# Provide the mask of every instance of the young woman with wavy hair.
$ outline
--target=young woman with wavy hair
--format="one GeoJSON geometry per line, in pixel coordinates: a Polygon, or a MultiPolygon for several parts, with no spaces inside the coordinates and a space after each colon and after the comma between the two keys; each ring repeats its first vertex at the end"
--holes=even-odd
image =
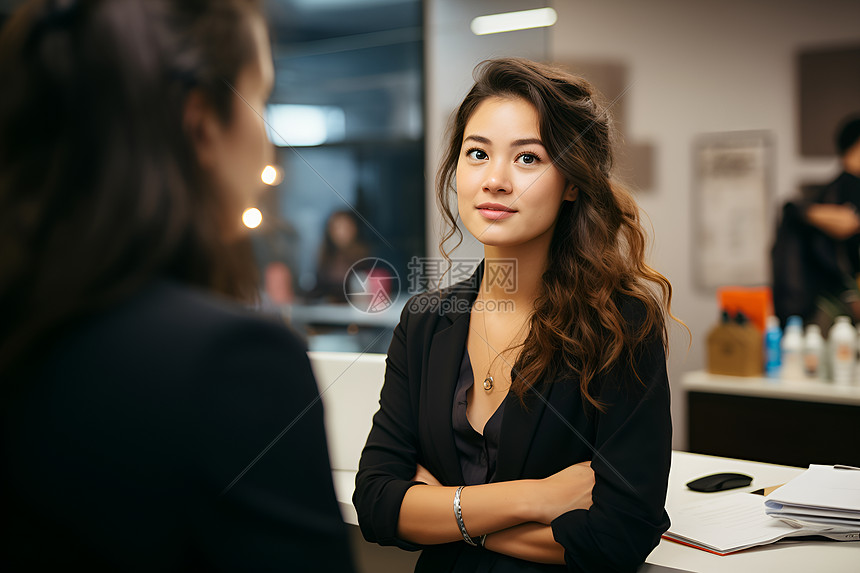
{"type": "Polygon", "coordinates": [[[476,83],[454,114],[448,146],[437,176],[438,201],[450,228],[442,244],[459,232],[458,221],[484,245],[485,258],[469,281],[409,299],[392,341],[380,403],[361,461],[354,498],[362,530],[367,540],[423,551],[415,571],[633,571],[643,562],[670,524],[664,506],[671,452],[671,418],[665,356],[671,285],[645,263],[645,238],[635,200],[612,179],[612,133],[609,114],[588,82],[556,68],[518,58],[485,61],[476,70],[476,83]],[[455,195],[458,218],[450,205],[455,195]]]}
{"type": "Polygon", "coordinates": [[[302,342],[282,324],[254,315],[238,302],[257,292],[253,262],[241,224],[242,211],[253,203],[262,170],[273,154],[260,113],[272,90],[274,71],[265,22],[257,0],[29,0],[11,17],[0,35],[0,317],[0,505],[5,532],[0,543],[0,569],[9,571],[222,570],[352,571],[346,532],[334,496],[324,431],[319,395],[302,342]],[[272,442],[288,426],[293,434],[272,442]]]}

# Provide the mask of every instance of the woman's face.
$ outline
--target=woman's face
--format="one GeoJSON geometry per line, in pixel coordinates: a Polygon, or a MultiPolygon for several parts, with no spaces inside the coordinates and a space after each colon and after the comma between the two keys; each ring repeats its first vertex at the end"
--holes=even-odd
{"type": "Polygon", "coordinates": [[[355,222],[349,215],[341,214],[335,214],[329,219],[328,228],[330,237],[335,246],[339,248],[345,248],[355,242],[358,233],[358,229],[355,222]]]}
{"type": "Polygon", "coordinates": [[[551,239],[562,201],[576,199],[576,190],[566,183],[563,175],[552,163],[540,139],[539,120],[536,109],[524,99],[492,97],[481,102],[467,122],[456,174],[459,215],[468,230],[485,245],[503,247],[518,246],[538,241],[551,239]]]}
{"type": "Polygon", "coordinates": [[[256,57],[241,70],[233,87],[235,91],[231,117],[226,123],[218,117],[213,110],[206,114],[204,136],[198,136],[196,143],[200,162],[215,183],[226,194],[238,225],[243,210],[254,205],[263,187],[261,172],[274,158],[274,150],[267,136],[263,119],[266,103],[273,87],[274,73],[268,37],[264,23],[260,17],[251,17],[249,22],[256,47],[256,57]]]}

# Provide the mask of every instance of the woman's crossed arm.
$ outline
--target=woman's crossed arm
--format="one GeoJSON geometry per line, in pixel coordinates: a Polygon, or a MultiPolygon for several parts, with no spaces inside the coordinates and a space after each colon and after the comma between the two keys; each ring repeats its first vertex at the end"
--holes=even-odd
{"type": "MultiPolygon", "coordinates": [[[[486,549],[532,561],[550,563],[563,563],[563,549],[553,538],[549,523],[559,515],[575,509],[588,509],[592,504],[591,494],[595,476],[588,461],[571,466],[547,478],[534,480],[518,480],[465,487],[461,493],[462,519],[471,538],[476,539],[488,534],[485,545],[486,549]]],[[[430,472],[419,465],[413,480],[428,484],[410,487],[402,501],[397,532],[405,540],[424,545],[446,543],[461,540],[462,536],[453,509],[453,500],[457,487],[443,487],[430,472]]]]}

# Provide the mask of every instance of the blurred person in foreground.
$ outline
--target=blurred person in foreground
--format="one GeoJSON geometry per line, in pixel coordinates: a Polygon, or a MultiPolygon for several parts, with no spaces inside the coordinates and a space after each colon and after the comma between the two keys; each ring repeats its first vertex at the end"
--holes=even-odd
{"type": "Polygon", "coordinates": [[[345,530],[333,491],[318,392],[303,345],[285,326],[249,314],[237,301],[251,299],[256,291],[253,261],[240,223],[242,210],[252,204],[262,169],[272,155],[260,114],[273,85],[273,68],[264,20],[254,0],[34,0],[19,8],[0,35],[0,215],[0,383],[2,409],[0,500],[4,532],[0,560],[3,570],[226,570],[351,571],[345,530]]]}

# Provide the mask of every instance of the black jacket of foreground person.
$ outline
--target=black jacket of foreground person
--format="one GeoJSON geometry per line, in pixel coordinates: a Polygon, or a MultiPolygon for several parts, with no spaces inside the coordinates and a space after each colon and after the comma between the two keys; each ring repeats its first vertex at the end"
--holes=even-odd
{"type": "Polygon", "coordinates": [[[76,325],[35,365],[17,395],[2,405],[2,519],[4,523],[0,561],[3,570],[139,571],[217,570],[222,571],[352,571],[345,529],[335,498],[324,431],[322,406],[303,344],[287,327],[255,316],[236,306],[172,281],[158,280],[117,306],[76,325]],[[256,457],[289,426],[288,430],[256,461],[256,457]]]}

